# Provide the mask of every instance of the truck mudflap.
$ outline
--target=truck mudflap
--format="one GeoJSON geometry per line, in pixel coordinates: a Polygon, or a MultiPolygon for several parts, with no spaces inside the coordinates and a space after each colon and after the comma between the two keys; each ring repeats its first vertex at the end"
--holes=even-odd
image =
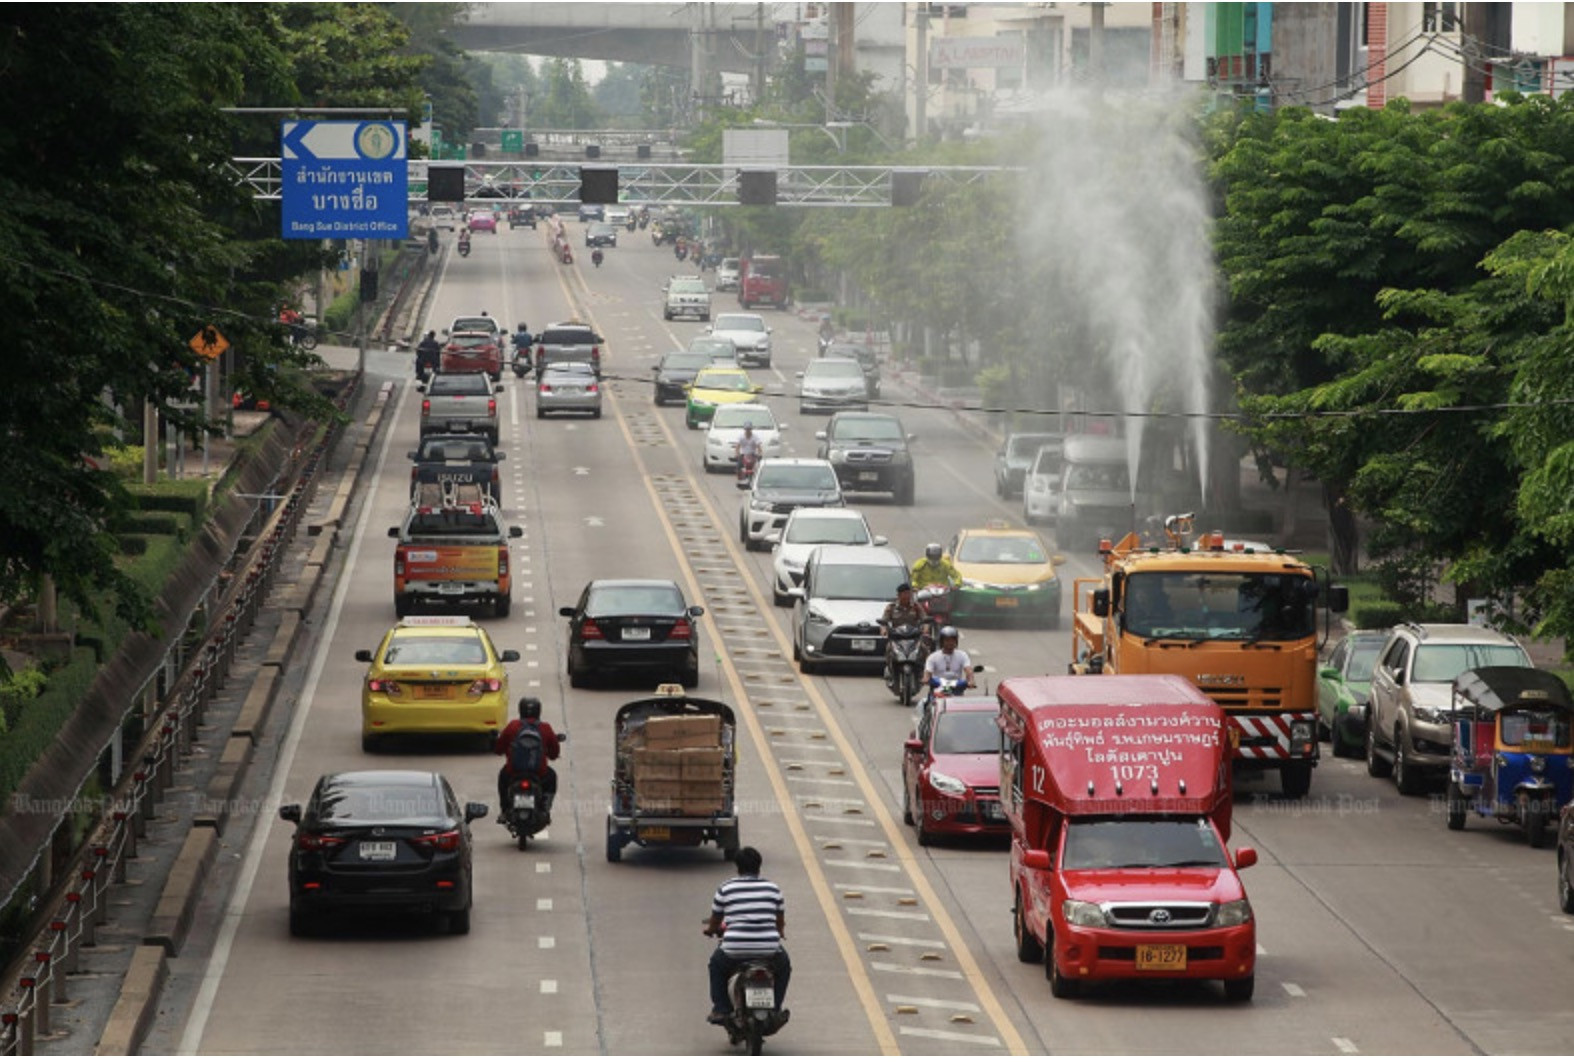
{"type": "Polygon", "coordinates": [[[1306,760],[1317,759],[1317,714],[1311,711],[1241,714],[1227,712],[1231,743],[1235,750],[1235,759],[1257,761],[1306,760]]]}

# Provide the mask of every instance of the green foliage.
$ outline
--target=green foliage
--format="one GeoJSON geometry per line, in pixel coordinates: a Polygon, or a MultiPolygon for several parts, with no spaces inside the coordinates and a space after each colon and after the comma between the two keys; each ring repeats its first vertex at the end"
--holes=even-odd
{"type": "Polygon", "coordinates": [[[13,671],[0,683],[0,733],[5,733],[14,726],[25,706],[38,697],[48,685],[48,675],[40,668],[35,666],[13,671]]]}
{"type": "Polygon", "coordinates": [[[206,521],[209,499],[209,483],[201,479],[184,479],[180,480],[165,480],[149,485],[138,483],[129,485],[127,489],[134,502],[136,509],[143,513],[165,512],[182,514],[186,519],[189,527],[196,528],[206,521]]]}
{"type": "Polygon", "coordinates": [[[602,123],[602,112],[592,97],[579,60],[556,57],[545,61],[540,74],[540,88],[530,107],[530,123],[534,128],[579,129],[599,128],[602,123]]]}
{"type": "Polygon", "coordinates": [[[1358,629],[1388,629],[1408,619],[1414,618],[1414,611],[1411,607],[1387,600],[1378,600],[1358,603],[1352,601],[1348,616],[1351,623],[1358,629]]]}
{"type": "Polygon", "coordinates": [[[23,706],[4,742],[0,742],[0,802],[9,799],[33,764],[52,743],[96,677],[97,667],[93,652],[79,647],[73,650],[70,660],[66,665],[50,674],[47,688],[23,706]]]}

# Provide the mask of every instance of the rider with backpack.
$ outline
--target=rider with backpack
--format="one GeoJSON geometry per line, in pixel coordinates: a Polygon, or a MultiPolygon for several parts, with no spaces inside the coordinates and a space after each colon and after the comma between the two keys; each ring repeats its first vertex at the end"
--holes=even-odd
{"type": "Polygon", "coordinates": [[[544,811],[549,812],[557,789],[557,776],[549,761],[559,758],[561,748],[559,738],[550,724],[541,720],[542,703],[535,697],[525,696],[518,703],[519,718],[511,722],[499,735],[494,745],[494,753],[506,757],[498,775],[499,823],[507,824],[508,795],[514,782],[522,776],[537,779],[545,800],[544,811]]]}

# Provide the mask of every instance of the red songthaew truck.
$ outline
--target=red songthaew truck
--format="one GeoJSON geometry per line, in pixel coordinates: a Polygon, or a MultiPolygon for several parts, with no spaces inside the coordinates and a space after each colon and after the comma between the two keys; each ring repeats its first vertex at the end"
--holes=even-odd
{"type": "Polygon", "coordinates": [[[1128,979],[1221,979],[1230,1001],[1248,1001],[1253,994],[1256,945],[1253,912],[1236,872],[1257,863],[1254,848],[1226,849],[1231,823],[1231,733],[1222,710],[1187,680],[1169,675],[1065,675],[1006,679],[997,688],[1005,750],[1001,760],[1001,802],[1012,828],[1011,873],[1018,959],[1044,963],[1054,997],[1075,997],[1084,983],[1128,979]]]}
{"type": "Polygon", "coordinates": [[[738,293],[740,305],[745,310],[758,303],[768,303],[785,310],[790,302],[790,288],[788,266],[785,259],[774,255],[755,255],[741,259],[738,293]]]}

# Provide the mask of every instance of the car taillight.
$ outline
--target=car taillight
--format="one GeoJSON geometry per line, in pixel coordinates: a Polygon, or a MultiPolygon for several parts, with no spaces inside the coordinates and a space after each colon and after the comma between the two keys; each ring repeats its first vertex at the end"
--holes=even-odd
{"type": "Polygon", "coordinates": [[[686,640],[692,637],[692,628],[689,622],[685,619],[680,619],[672,627],[668,637],[673,640],[681,639],[686,640]]]}
{"type": "Polygon", "coordinates": [[[599,347],[595,346],[591,346],[590,356],[593,361],[599,361],[600,357],[599,347]]]}
{"type": "Polygon", "coordinates": [[[413,847],[431,852],[451,852],[456,851],[460,848],[461,836],[460,831],[455,830],[428,834],[410,838],[407,843],[413,847]]]}
{"type": "Polygon", "coordinates": [[[500,576],[506,576],[509,571],[509,557],[507,547],[499,547],[498,554],[498,571],[500,576]]]}
{"type": "Polygon", "coordinates": [[[538,345],[536,349],[536,357],[539,358],[544,356],[545,350],[544,345],[538,345]]]}
{"type": "Polygon", "coordinates": [[[392,696],[398,696],[403,689],[397,681],[385,679],[369,679],[367,688],[372,692],[380,692],[392,696]]]}
{"type": "Polygon", "coordinates": [[[605,636],[595,621],[587,618],[582,622],[581,629],[581,637],[587,640],[604,640],[605,636]]]}
{"type": "Polygon", "coordinates": [[[406,554],[405,547],[396,547],[394,562],[394,574],[401,577],[405,574],[406,554]]]}
{"type": "Polygon", "coordinates": [[[489,399],[488,404],[488,417],[494,417],[497,415],[497,404],[495,399],[489,399]]]}
{"type": "Polygon", "coordinates": [[[550,394],[552,390],[551,386],[547,383],[543,383],[538,386],[538,394],[550,394]]]}
{"type": "Polygon", "coordinates": [[[490,692],[498,692],[501,688],[501,681],[492,677],[474,680],[468,691],[471,696],[478,696],[490,692]]]}
{"type": "Polygon", "coordinates": [[[346,838],[338,836],[303,833],[297,835],[296,840],[297,847],[304,850],[313,851],[323,851],[338,848],[346,843],[346,838]]]}
{"type": "Polygon", "coordinates": [[[585,387],[586,393],[593,394],[598,393],[598,385],[594,383],[590,383],[585,387]]]}
{"type": "Polygon", "coordinates": [[[421,416],[425,417],[429,416],[430,410],[430,399],[422,399],[421,416]]]}

